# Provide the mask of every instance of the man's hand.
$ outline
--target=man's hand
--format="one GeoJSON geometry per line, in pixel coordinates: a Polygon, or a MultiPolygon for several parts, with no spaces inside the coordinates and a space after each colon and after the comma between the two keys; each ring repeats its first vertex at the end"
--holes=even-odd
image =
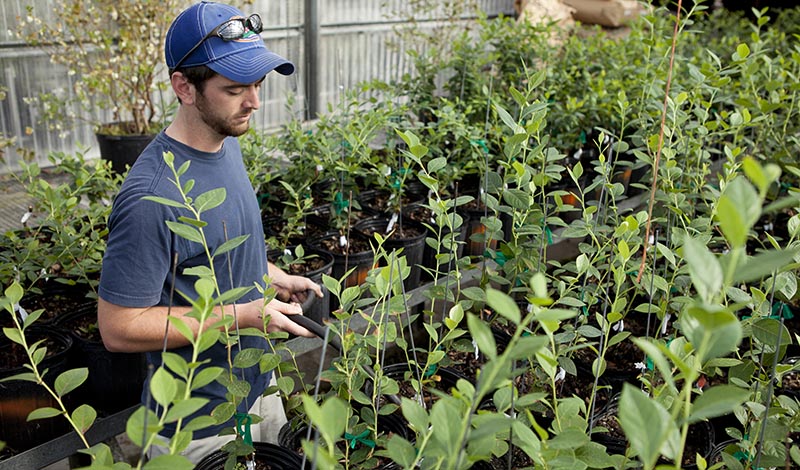
{"type": "Polygon", "coordinates": [[[269,273],[272,280],[271,285],[276,291],[277,298],[285,302],[294,302],[301,303],[306,299],[307,291],[312,290],[318,298],[322,298],[323,294],[320,286],[314,282],[307,278],[302,276],[290,275],[270,263],[269,266],[269,273]]]}
{"type": "Polygon", "coordinates": [[[267,332],[274,332],[283,331],[297,336],[310,337],[315,337],[316,335],[305,328],[292,321],[289,317],[293,315],[302,315],[302,308],[296,304],[287,303],[274,299],[265,306],[263,316],[269,316],[269,321],[267,325],[267,332]]]}

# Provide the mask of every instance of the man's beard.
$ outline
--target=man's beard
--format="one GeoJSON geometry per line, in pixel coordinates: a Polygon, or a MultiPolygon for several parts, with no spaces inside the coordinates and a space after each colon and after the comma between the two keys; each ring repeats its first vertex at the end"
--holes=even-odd
{"type": "Polygon", "coordinates": [[[241,124],[236,125],[231,124],[230,120],[215,113],[212,108],[208,103],[202,93],[198,93],[196,99],[196,106],[204,123],[217,133],[224,136],[238,137],[244,134],[249,128],[249,120],[241,124]]]}

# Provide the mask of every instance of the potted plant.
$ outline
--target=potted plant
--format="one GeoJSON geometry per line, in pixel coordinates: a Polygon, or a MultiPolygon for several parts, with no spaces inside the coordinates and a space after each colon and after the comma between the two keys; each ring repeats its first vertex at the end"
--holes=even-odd
{"type": "Polygon", "coordinates": [[[56,22],[45,21],[53,15],[28,5],[25,17],[19,19],[17,33],[25,42],[46,52],[54,64],[65,67],[69,75],[76,77],[71,95],[65,97],[55,91],[44,93],[37,100],[43,119],[70,126],[75,121],[86,121],[93,124],[103,158],[111,160],[116,171],[123,172],[159,130],[169,110],[160,92],[166,88],[163,54],[164,39],[170,22],[188,0],[143,1],[129,0],[57,0],[50,3],[60,19],[56,22]]]}

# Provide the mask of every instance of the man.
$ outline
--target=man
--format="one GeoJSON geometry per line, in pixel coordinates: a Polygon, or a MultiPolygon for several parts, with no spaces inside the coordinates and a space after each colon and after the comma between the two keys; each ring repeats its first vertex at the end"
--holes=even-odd
{"type": "MultiPolygon", "coordinates": [[[[173,22],[166,37],[166,59],[172,87],[181,103],[174,119],[141,154],[130,171],[116,199],[108,223],[110,231],[100,281],[98,309],[99,326],[106,347],[112,351],[147,352],[148,362],[159,367],[168,315],[181,318],[197,333],[201,325],[186,315],[192,309],[179,293],[195,298],[194,284],[198,277],[182,274],[186,268],[209,264],[203,245],[179,237],[169,230],[165,221],[175,221],[187,211],[142,198],[152,196],[183,201],[173,182],[174,177],[163,158],[164,151],[173,153],[176,168],[189,161],[189,170],[179,179],[183,185],[191,178],[195,183],[189,197],[224,186],[227,197],[222,205],[202,213],[205,233],[211,253],[227,240],[248,234],[246,242],[213,261],[221,293],[235,287],[263,286],[266,273],[282,299],[288,300],[296,292],[311,290],[322,297],[321,288],[307,278],[289,275],[268,263],[258,203],[247,175],[237,138],[248,130],[251,114],[259,107],[259,90],[267,74],[273,70],[285,76],[294,72],[294,64],[268,50],[260,37],[261,21],[257,15],[246,16],[235,7],[203,0],[182,12],[173,22]]],[[[283,331],[302,336],[313,335],[286,317],[302,313],[300,306],[272,299],[266,306],[258,289],[253,289],[235,305],[225,305],[225,313],[236,317],[239,328],[263,328],[263,317],[269,316],[268,331],[283,331]]],[[[236,410],[243,413],[275,408],[275,401],[265,408],[260,397],[270,382],[270,374],[260,374],[257,366],[235,372],[251,384],[250,394],[236,410]]],[[[232,421],[195,432],[191,444],[184,454],[194,463],[232,438],[217,436],[221,429],[235,425],[232,421]]],[[[226,387],[215,382],[194,391],[192,395],[209,399],[209,404],[197,413],[206,415],[225,400],[226,387]]],[[[186,338],[170,326],[166,340],[167,348],[191,361],[191,349],[186,338]]],[[[228,369],[226,346],[219,343],[202,354],[209,364],[228,369]]],[[[241,338],[241,348],[269,348],[265,339],[246,335],[241,338]]],[[[278,396],[279,413],[272,418],[270,433],[274,437],[284,416],[278,396]]],[[[167,439],[174,433],[174,424],[160,432],[167,439]]],[[[157,447],[150,453],[152,457],[168,450],[157,447]]]]}

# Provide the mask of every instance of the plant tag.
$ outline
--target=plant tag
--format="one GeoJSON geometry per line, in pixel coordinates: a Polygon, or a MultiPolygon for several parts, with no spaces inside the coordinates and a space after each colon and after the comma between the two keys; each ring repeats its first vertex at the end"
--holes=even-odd
{"type": "Polygon", "coordinates": [[[341,247],[345,247],[348,245],[348,241],[346,236],[345,235],[341,235],[339,239],[340,248],[341,247]]]}
{"type": "Polygon", "coordinates": [[[666,334],[668,323],[671,318],[671,313],[666,313],[662,322],[661,331],[661,335],[666,335],[666,334]]]}
{"type": "Polygon", "coordinates": [[[566,375],[566,371],[563,367],[559,367],[559,369],[554,379],[555,382],[559,382],[565,379],[566,375]]]}
{"type": "Polygon", "coordinates": [[[392,170],[391,168],[387,166],[384,170],[383,174],[388,177],[389,176],[392,174],[392,170]]]}
{"type": "Polygon", "coordinates": [[[579,161],[582,155],[583,151],[583,149],[581,148],[579,148],[573,153],[572,158],[579,161]]]}
{"type": "Polygon", "coordinates": [[[617,332],[621,332],[624,331],[624,324],[623,320],[620,320],[612,326],[612,329],[617,332]]]}
{"type": "Polygon", "coordinates": [[[474,353],[476,360],[480,360],[480,352],[476,341],[473,338],[472,344],[473,342],[474,352],[474,353]]]}
{"type": "Polygon", "coordinates": [[[18,313],[21,320],[23,322],[25,321],[28,315],[27,311],[19,304],[15,304],[14,306],[14,310],[18,313]]]}
{"type": "Polygon", "coordinates": [[[283,252],[285,254],[283,255],[291,256],[292,254],[291,250],[290,250],[287,248],[285,248],[283,252]]]}
{"type": "Polygon", "coordinates": [[[393,213],[388,223],[386,228],[385,233],[390,233],[393,229],[398,219],[398,213],[393,213]]]}
{"type": "Polygon", "coordinates": [[[29,210],[24,213],[20,221],[20,223],[24,226],[30,218],[32,216],[32,212],[30,208],[29,210]]]}

